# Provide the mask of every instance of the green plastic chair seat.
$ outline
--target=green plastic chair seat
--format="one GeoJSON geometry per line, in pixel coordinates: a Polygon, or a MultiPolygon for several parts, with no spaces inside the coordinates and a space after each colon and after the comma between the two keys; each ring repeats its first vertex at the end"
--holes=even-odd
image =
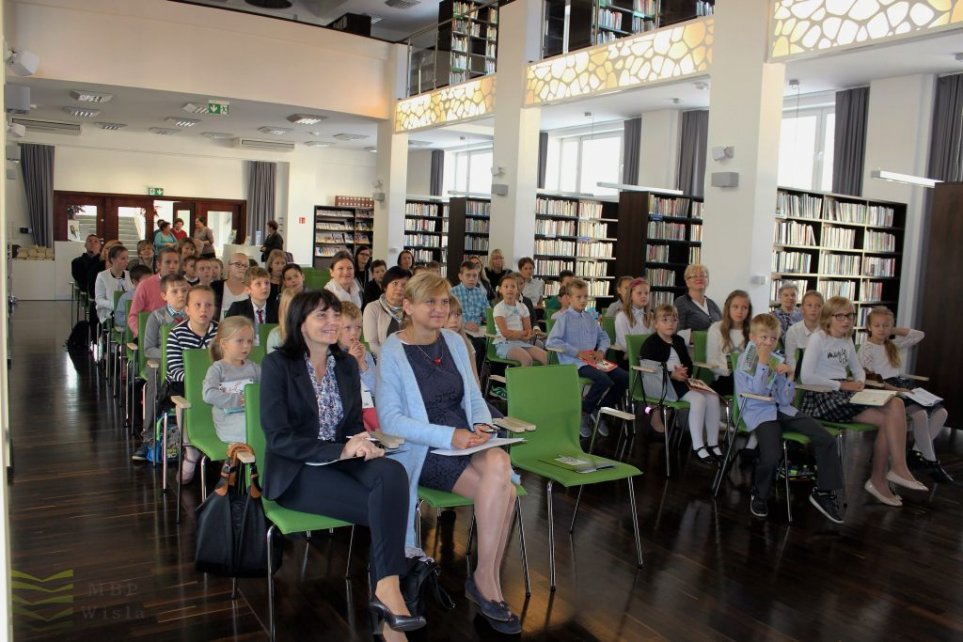
{"type": "MultiPolygon", "coordinates": [[[[439,509],[455,508],[473,505],[473,500],[453,492],[446,491],[420,486],[418,488],[418,500],[425,502],[430,508],[439,509]]],[[[519,484],[515,484],[516,494],[519,498],[527,495],[525,488],[519,484]]]]}

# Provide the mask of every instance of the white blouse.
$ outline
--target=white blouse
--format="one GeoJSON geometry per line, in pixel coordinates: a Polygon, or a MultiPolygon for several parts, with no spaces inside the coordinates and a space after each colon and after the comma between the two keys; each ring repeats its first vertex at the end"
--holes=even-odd
{"type": "Polygon", "coordinates": [[[620,309],[615,318],[615,322],[616,344],[624,349],[627,345],[626,336],[633,335],[651,334],[654,330],[646,326],[644,320],[646,310],[643,308],[637,308],[633,307],[632,311],[634,318],[634,324],[630,327],[628,318],[624,311],[620,309]]]}
{"type": "Polygon", "coordinates": [[[723,338],[721,332],[721,321],[715,321],[709,328],[707,333],[706,356],[706,362],[710,365],[712,372],[718,376],[730,376],[729,359],[729,353],[743,350],[745,346],[745,339],[742,329],[730,329],[729,334],[731,348],[727,351],[723,351],[723,338]]]}
{"type": "MultiPolygon", "coordinates": [[[[876,344],[867,340],[862,345],[857,354],[860,365],[865,369],[881,376],[884,380],[899,376],[900,368],[892,365],[886,353],[885,346],[881,344],[876,344]]],[[[899,350],[903,350],[920,342],[926,336],[922,331],[910,329],[908,336],[895,336],[893,342],[899,350]]]]}

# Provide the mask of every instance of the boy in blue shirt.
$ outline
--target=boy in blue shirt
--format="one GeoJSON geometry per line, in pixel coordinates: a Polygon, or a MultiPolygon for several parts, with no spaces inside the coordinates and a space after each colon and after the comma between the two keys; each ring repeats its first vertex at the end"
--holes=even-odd
{"type": "Polygon", "coordinates": [[[464,328],[469,337],[475,350],[477,371],[481,372],[486,352],[486,311],[489,307],[486,293],[484,288],[478,285],[480,270],[472,261],[465,261],[461,264],[458,276],[460,283],[451,290],[452,295],[458,300],[463,310],[464,328]]]}
{"type": "MultiPolygon", "coordinates": [[[[574,279],[568,285],[570,306],[558,316],[546,343],[547,348],[559,353],[559,362],[563,364],[574,364],[579,366],[579,376],[591,379],[593,383],[582,401],[583,414],[580,435],[585,438],[591,436],[592,415],[600,405],[614,408],[622,399],[628,387],[628,373],[619,367],[606,373],[585,361],[597,362],[603,360],[610,343],[608,336],[591,313],[586,312],[588,284],[584,280],[574,279]]],[[[605,424],[599,422],[599,433],[606,437],[609,431],[605,424]]]]}
{"type": "Polygon", "coordinates": [[[799,413],[791,404],[795,393],[792,368],[772,353],[780,338],[780,321],[772,315],[764,313],[754,317],[750,324],[750,341],[739,357],[735,373],[736,401],[739,405],[741,417],[748,430],[758,438],[759,455],[750,502],[751,513],[760,519],[768,516],[768,496],[776,468],[782,456],[781,434],[785,431],[798,432],[810,438],[817,464],[817,483],[810,496],[810,503],[832,522],[843,524],[835,494],[843,488],[842,466],[834,438],[813,418],[799,413]],[[754,397],[742,397],[749,393],[754,397]]]}

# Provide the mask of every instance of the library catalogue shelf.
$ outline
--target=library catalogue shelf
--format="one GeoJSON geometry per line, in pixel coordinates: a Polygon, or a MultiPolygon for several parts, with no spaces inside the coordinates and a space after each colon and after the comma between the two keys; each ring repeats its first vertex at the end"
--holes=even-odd
{"type": "Polygon", "coordinates": [[[330,260],[339,250],[346,250],[353,255],[358,248],[364,246],[370,247],[372,243],[374,211],[372,207],[364,206],[357,207],[337,205],[333,206],[316,205],[314,211],[313,268],[330,268],[330,260]]]}
{"type": "Polygon", "coordinates": [[[801,295],[808,290],[817,290],[825,297],[844,296],[854,301],[857,315],[857,343],[865,334],[866,318],[872,307],[882,305],[897,313],[903,252],[906,204],[871,200],[857,197],[780,188],[777,194],[776,220],[774,228],[771,295],[771,305],[778,306],[778,288],[788,284],[796,285],[801,295]]]}

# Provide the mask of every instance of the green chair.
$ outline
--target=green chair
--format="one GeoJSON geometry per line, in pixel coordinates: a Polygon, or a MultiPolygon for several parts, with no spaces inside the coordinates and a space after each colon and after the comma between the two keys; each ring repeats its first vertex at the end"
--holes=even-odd
{"type": "Polygon", "coordinates": [[[268,337],[271,331],[279,325],[276,323],[265,323],[260,325],[258,329],[259,339],[259,345],[266,347],[267,343],[268,337]]]}
{"type": "MultiPolygon", "coordinates": [[[[261,502],[266,516],[271,523],[266,534],[268,557],[268,574],[269,637],[273,642],[276,638],[275,623],[275,597],[273,577],[273,541],[278,532],[284,535],[295,533],[306,533],[309,537],[312,530],[328,530],[341,527],[352,527],[347,558],[346,578],[350,578],[350,559],[353,546],[354,524],[317,514],[301,512],[285,508],[273,501],[262,496],[261,502]]],[[[260,465],[260,475],[263,480],[266,473],[266,440],[260,421],[260,413],[261,397],[260,384],[250,384],[245,387],[245,407],[247,442],[255,453],[255,461],[260,465]]]]}
{"type": "Polygon", "coordinates": [[[609,338],[610,343],[610,347],[607,351],[606,358],[613,361],[619,361],[622,357],[624,346],[618,346],[622,349],[618,349],[611,347],[616,345],[615,317],[609,317],[603,315],[600,319],[601,325],[606,334],[609,338]]]}
{"type": "MultiPolygon", "coordinates": [[[[422,503],[438,511],[445,509],[451,509],[475,505],[472,499],[456,493],[419,486],[418,491],[418,503],[416,507],[416,535],[419,546],[423,543],[421,528],[422,512],[422,503]]],[[[531,595],[531,588],[527,556],[527,550],[521,508],[520,498],[528,494],[522,485],[516,483],[515,517],[519,532],[519,542],[524,573],[526,597],[531,595]]],[[[474,532],[475,518],[473,514],[469,531],[469,537],[466,549],[466,559],[469,574],[471,574],[470,559],[474,532]]]]}
{"type": "Polygon", "coordinates": [[[320,269],[305,267],[303,271],[305,279],[305,287],[311,290],[322,290],[331,277],[330,269],[320,269]]]}
{"type": "Polygon", "coordinates": [[[715,379],[715,374],[705,365],[707,358],[707,339],[708,331],[701,331],[693,330],[691,334],[693,348],[692,359],[695,365],[692,375],[710,385],[715,379]]]}
{"type": "Polygon", "coordinates": [[[579,428],[581,412],[577,370],[574,365],[560,365],[538,368],[512,368],[507,373],[507,383],[509,394],[509,415],[538,426],[537,430],[526,433],[527,444],[511,450],[511,457],[514,467],[545,477],[549,535],[550,586],[554,592],[556,581],[552,489],[556,482],[567,488],[578,486],[579,492],[569,531],[573,532],[583,485],[620,480],[627,480],[638,564],[640,568],[643,562],[632,477],[642,474],[637,467],[592,455],[594,462],[612,467],[586,473],[575,472],[552,463],[559,455],[584,459],[589,456],[582,449],[579,442],[579,428]]]}
{"type": "MultiPolygon", "coordinates": [[[[143,344],[147,321],[151,313],[147,311],[143,311],[138,314],[138,335],[137,339],[126,344],[126,351],[128,364],[127,383],[127,413],[130,431],[133,435],[134,427],[134,413],[136,409],[136,383],[137,379],[147,382],[146,357],[143,344]]],[[[146,387],[142,392],[143,427],[146,431],[148,424],[148,408],[146,396],[146,387]]]]}
{"type": "Polygon", "coordinates": [[[266,346],[263,344],[257,346],[253,346],[248,358],[252,362],[260,365],[266,355],[266,346]]]}

